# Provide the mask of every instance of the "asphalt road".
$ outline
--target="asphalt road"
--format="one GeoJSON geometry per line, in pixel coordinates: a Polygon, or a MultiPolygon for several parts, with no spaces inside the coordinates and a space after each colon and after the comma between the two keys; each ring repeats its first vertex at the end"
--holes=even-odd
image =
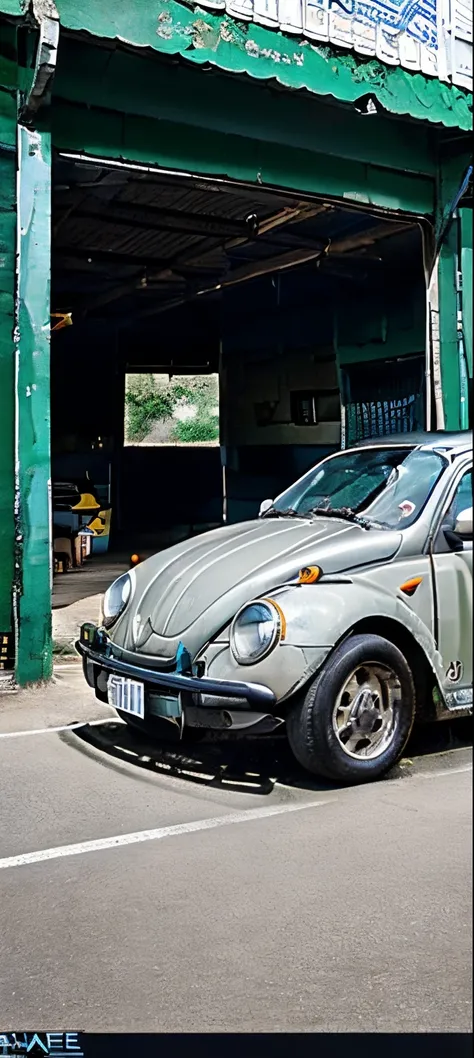
{"type": "Polygon", "coordinates": [[[427,754],[423,738],[413,745],[411,758],[388,779],[367,787],[340,789],[314,783],[293,765],[283,745],[177,747],[164,752],[135,738],[122,724],[101,723],[68,731],[17,735],[11,724],[0,733],[0,997],[0,1031],[62,1029],[88,1031],[452,1032],[472,1029],[471,978],[471,757],[469,747],[427,754]]]}

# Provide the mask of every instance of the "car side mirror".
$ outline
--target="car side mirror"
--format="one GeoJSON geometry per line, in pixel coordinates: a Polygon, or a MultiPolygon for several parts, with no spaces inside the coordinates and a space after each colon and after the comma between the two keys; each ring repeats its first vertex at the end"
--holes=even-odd
{"type": "Polygon", "coordinates": [[[473,511],[472,507],[459,512],[455,523],[454,532],[462,538],[468,538],[473,536],[473,511]]]}
{"type": "Polygon", "coordinates": [[[268,512],[273,505],[273,499],[267,499],[261,502],[259,513],[259,517],[261,517],[268,512]]]}

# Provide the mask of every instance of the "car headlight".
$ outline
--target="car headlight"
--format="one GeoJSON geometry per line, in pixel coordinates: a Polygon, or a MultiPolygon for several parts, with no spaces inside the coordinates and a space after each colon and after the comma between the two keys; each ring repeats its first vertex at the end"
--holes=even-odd
{"type": "Polygon", "coordinates": [[[271,602],[264,600],[252,602],[243,607],[236,616],[231,627],[230,642],[232,653],[236,661],[242,665],[250,665],[262,659],[270,653],[282,636],[282,614],[271,602]]]}
{"type": "Polygon", "coordinates": [[[132,591],[132,578],[130,574],[126,573],[117,579],[109,588],[105,593],[102,606],[103,620],[103,624],[105,628],[110,628],[122,613],[130,599],[132,591]]]}

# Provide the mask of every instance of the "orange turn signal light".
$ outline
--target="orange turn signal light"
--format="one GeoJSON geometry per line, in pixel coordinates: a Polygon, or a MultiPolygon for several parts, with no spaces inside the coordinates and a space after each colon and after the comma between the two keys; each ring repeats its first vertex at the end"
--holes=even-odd
{"type": "Polygon", "coordinates": [[[139,564],[141,560],[139,555],[135,554],[132,554],[130,561],[131,561],[132,566],[139,564]]]}
{"type": "Polygon", "coordinates": [[[320,567],[316,566],[303,567],[299,572],[298,579],[298,584],[314,584],[322,576],[322,571],[320,567]]]}
{"type": "Polygon", "coordinates": [[[410,579],[405,582],[400,587],[400,591],[409,596],[413,595],[422,581],[423,577],[415,577],[410,579]]]}

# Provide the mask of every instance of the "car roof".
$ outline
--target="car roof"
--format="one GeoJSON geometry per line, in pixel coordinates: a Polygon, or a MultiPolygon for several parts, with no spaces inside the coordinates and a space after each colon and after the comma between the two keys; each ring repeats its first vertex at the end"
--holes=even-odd
{"type": "Polygon", "coordinates": [[[421,447],[431,449],[443,449],[456,450],[460,452],[472,450],[473,440],[473,433],[471,429],[459,432],[443,431],[430,432],[416,431],[408,433],[389,435],[362,440],[353,445],[354,448],[396,446],[406,446],[416,448],[421,447]]]}

